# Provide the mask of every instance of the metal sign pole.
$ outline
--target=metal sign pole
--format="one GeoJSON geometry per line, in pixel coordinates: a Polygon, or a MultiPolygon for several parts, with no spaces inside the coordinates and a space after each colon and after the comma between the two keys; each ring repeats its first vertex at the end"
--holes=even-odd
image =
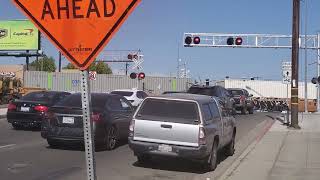
{"type": "Polygon", "coordinates": [[[83,118],[84,141],[85,143],[86,164],[87,170],[87,180],[97,180],[96,173],[95,158],[94,154],[95,150],[94,136],[93,131],[93,125],[91,119],[91,98],[90,89],[89,78],[89,74],[88,70],[82,70],[81,73],[81,90],[83,118]]]}

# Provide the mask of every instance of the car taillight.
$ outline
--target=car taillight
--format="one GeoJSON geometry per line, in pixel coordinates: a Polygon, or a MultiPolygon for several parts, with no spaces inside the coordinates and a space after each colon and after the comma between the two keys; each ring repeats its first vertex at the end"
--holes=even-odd
{"type": "Polygon", "coordinates": [[[135,122],[133,119],[130,123],[129,130],[129,137],[133,137],[134,133],[135,122]]]}
{"type": "Polygon", "coordinates": [[[9,103],[7,109],[9,110],[7,111],[12,111],[17,109],[17,106],[15,104],[11,103],[9,103]]]}
{"type": "Polygon", "coordinates": [[[200,127],[199,130],[199,144],[201,145],[205,145],[206,143],[206,136],[205,131],[203,127],[200,127]]]}
{"type": "Polygon", "coordinates": [[[39,105],[37,106],[35,106],[34,109],[35,110],[39,112],[47,112],[48,111],[48,107],[47,106],[39,105]]]}
{"type": "Polygon", "coordinates": [[[91,118],[93,122],[97,122],[101,121],[102,117],[101,119],[101,114],[99,113],[92,113],[91,116],[91,118]]]}

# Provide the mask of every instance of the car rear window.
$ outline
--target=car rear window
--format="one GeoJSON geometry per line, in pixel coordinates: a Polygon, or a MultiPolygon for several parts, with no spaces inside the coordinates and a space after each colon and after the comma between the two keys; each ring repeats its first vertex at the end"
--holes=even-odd
{"type": "Polygon", "coordinates": [[[243,95],[243,91],[239,90],[230,90],[229,92],[234,96],[238,96],[243,95]]]}
{"type": "MultiPolygon", "coordinates": [[[[73,94],[68,96],[56,104],[55,106],[70,107],[80,108],[82,107],[81,94],[73,94]]],[[[92,107],[95,108],[102,108],[105,106],[107,99],[108,101],[108,96],[106,96],[99,94],[92,94],[91,99],[92,107]]]]}
{"type": "Polygon", "coordinates": [[[146,99],[143,103],[137,115],[138,120],[139,119],[144,119],[156,121],[160,121],[171,122],[189,124],[199,124],[200,120],[199,121],[199,116],[197,104],[193,102],[180,101],[174,100],[152,99],[146,99]]]}
{"type": "Polygon", "coordinates": [[[133,92],[125,91],[112,91],[111,94],[115,94],[123,96],[132,96],[133,94],[133,92]]]}
{"type": "Polygon", "coordinates": [[[30,101],[49,102],[52,101],[52,100],[55,95],[55,93],[45,92],[32,92],[27,94],[20,99],[30,101]]]}
{"type": "Polygon", "coordinates": [[[218,96],[217,88],[199,88],[195,87],[193,88],[191,87],[188,91],[188,93],[195,94],[205,95],[210,96],[218,96]]]}

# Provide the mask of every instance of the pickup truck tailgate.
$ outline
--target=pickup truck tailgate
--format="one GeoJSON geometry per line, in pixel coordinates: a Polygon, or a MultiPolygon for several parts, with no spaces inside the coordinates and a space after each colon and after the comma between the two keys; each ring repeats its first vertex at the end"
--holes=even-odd
{"type": "Polygon", "coordinates": [[[147,120],[135,120],[134,140],[141,141],[159,143],[177,145],[197,147],[198,143],[199,125],[189,124],[176,123],[168,122],[157,121],[147,120]]]}

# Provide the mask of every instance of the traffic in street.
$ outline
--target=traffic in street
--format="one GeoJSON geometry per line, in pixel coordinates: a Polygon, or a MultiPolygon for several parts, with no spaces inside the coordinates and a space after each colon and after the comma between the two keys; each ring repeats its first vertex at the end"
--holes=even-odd
{"type": "Polygon", "coordinates": [[[320,28],[319,23],[320,12],[314,8],[320,7],[320,1],[313,0],[221,1],[205,0],[201,1],[102,0],[1,0],[0,11],[0,180],[284,180],[319,180],[320,174],[320,87],[320,28]]]}
{"type": "MultiPolygon", "coordinates": [[[[45,139],[42,138],[39,130],[31,130],[27,128],[19,130],[15,130],[7,121],[7,119],[0,119],[0,126],[1,129],[0,134],[1,138],[0,143],[0,160],[1,158],[0,169],[1,179],[7,179],[14,180],[23,179],[38,180],[43,179],[54,180],[59,179],[63,180],[70,179],[86,179],[85,155],[83,149],[80,145],[72,144],[55,148],[50,147],[45,139]]],[[[191,161],[167,158],[156,158],[151,162],[141,165],[137,161],[137,159],[128,145],[125,139],[113,151],[100,151],[96,153],[97,167],[97,175],[103,179],[131,179],[129,180],[144,179],[206,179],[205,177],[212,177],[212,173],[217,176],[223,172],[228,166],[229,161],[233,161],[236,157],[228,157],[219,163],[215,172],[205,172],[200,165],[191,161]]],[[[276,117],[278,113],[256,113],[253,115],[237,115],[236,120],[238,129],[236,139],[236,151],[235,156],[237,156],[246,148],[243,146],[247,145],[263,132],[263,128],[268,121],[275,121],[271,119],[276,117]]]]}

